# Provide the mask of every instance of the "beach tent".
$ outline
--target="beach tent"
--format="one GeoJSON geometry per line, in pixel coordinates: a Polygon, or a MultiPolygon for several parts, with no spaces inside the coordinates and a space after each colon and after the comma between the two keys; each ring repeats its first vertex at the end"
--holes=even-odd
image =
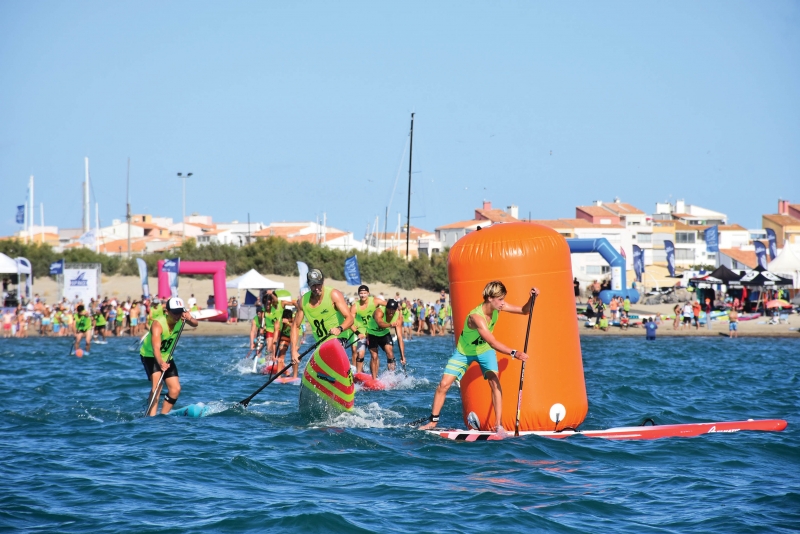
{"type": "Polygon", "coordinates": [[[800,258],[797,252],[793,249],[791,245],[787,243],[775,259],[768,264],[768,270],[772,273],[790,278],[792,278],[793,282],[792,287],[795,289],[800,289],[800,258]]]}
{"type": "Polygon", "coordinates": [[[690,284],[697,286],[699,284],[724,284],[728,286],[740,286],[739,282],[743,275],[736,274],[726,266],[722,265],[712,272],[702,276],[693,278],[690,279],[690,284]]]}
{"type": "Polygon", "coordinates": [[[16,261],[8,256],[0,252],[0,273],[5,274],[18,274],[18,265],[16,261]]]}
{"type": "Polygon", "coordinates": [[[762,287],[767,288],[785,287],[793,285],[791,279],[782,277],[766,270],[760,267],[756,268],[744,274],[738,281],[740,285],[750,288],[754,287],[758,288],[762,287]]]}
{"type": "Polygon", "coordinates": [[[252,269],[244,274],[227,282],[225,287],[239,290],[244,289],[284,289],[284,283],[273,281],[259,274],[255,269],[252,269]]]}

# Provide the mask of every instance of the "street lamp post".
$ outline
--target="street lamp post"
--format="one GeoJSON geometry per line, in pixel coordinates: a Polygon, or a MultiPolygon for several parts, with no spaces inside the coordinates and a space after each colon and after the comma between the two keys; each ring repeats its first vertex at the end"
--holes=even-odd
{"type": "Polygon", "coordinates": [[[188,173],[184,176],[182,172],[177,172],[177,176],[182,179],[183,183],[183,223],[183,241],[186,242],[185,225],[185,217],[186,212],[185,207],[186,207],[185,198],[185,194],[186,190],[185,188],[186,178],[192,177],[193,173],[188,173]]]}

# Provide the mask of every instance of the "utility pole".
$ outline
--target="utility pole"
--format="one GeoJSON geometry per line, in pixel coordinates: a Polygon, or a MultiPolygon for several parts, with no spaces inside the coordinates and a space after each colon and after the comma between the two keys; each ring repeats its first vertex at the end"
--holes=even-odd
{"type": "Polygon", "coordinates": [[[130,158],[128,158],[127,165],[126,192],[126,204],[127,208],[126,210],[127,232],[127,238],[128,258],[132,257],[131,256],[131,228],[130,228],[132,219],[131,212],[129,196],[129,186],[130,164],[130,158]]]}
{"type": "Polygon", "coordinates": [[[411,225],[410,224],[410,211],[411,197],[412,175],[412,165],[413,143],[414,112],[411,115],[410,141],[409,150],[409,169],[408,190],[407,213],[407,228],[406,251],[406,259],[409,260],[410,234],[411,225]]]}
{"type": "Polygon", "coordinates": [[[187,241],[186,240],[185,223],[185,217],[186,219],[185,212],[186,214],[185,205],[185,190],[186,178],[192,177],[193,173],[188,173],[184,176],[181,172],[177,172],[177,176],[183,180],[183,231],[182,229],[183,235],[183,242],[187,241]]]}

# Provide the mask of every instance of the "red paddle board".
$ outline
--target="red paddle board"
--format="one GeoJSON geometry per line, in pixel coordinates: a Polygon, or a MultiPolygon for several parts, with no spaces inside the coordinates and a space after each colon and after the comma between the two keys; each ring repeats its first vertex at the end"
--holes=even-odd
{"type": "Polygon", "coordinates": [[[385,384],[379,380],[372,378],[371,374],[365,373],[355,373],[354,378],[355,382],[361,384],[363,389],[376,391],[385,389],[385,384]]]}
{"type": "MultiPolygon", "coordinates": [[[[774,420],[753,420],[730,422],[716,422],[626,427],[613,428],[604,430],[595,430],[579,431],[565,430],[560,432],[554,431],[521,431],[520,436],[534,435],[551,438],[565,438],[578,435],[615,440],[635,440],[656,439],[674,437],[693,437],[704,434],[721,433],[732,433],[742,431],[783,431],[788,423],[784,420],[772,419],[774,420]]],[[[433,429],[425,431],[449,440],[464,441],[476,441],[495,440],[514,437],[513,429],[507,430],[505,436],[486,431],[464,430],[441,430],[433,429]]]]}

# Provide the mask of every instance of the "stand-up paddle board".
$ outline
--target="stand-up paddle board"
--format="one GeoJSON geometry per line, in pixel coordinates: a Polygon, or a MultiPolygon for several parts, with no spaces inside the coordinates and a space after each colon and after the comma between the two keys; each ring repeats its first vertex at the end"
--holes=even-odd
{"type": "Polygon", "coordinates": [[[385,384],[377,379],[373,379],[371,374],[365,373],[354,373],[354,379],[355,383],[360,384],[363,389],[376,391],[385,389],[385,384]]]}
{"type": "MultiPolygon", "coordinates": [[[[634,440],[657,439],[673,437],[695,437],[703,434],[722,433],[733,433],[741,431],[764,431],[771,432],[785,430],[788,421],[778,419],[766,420],[750,420],[745,421],[697,423],[662,425],[623,427],[599,430],[576,431],[572,430],[554,431],[521,431],[519,436],[528,436],[532,435],[557,439],[580,435],[592,438],[601,438],[613,440],[634,440]]],[[[513,430],[507,430],[505,434],[499,434],[489,431],[467,430],[444,430],[432,429],[424,431],[446,439],[461,441],[480,441],[505,439],[514,437],[513,430]]]]}
{"type": "Polygon", "coordinates": [[[190,312],[193,318],[197,320],[206,320],[217,316],[222,314],[223,312],[219,310],[213,309],[201,309],[203,310],[198,310],[190,312]]]}
{"type": "Polygon", "coordinates": [[[202,403],[198,403],[196,404],[192,404],[185,407],[179,409],[175,409],[170,412],[171,415],[179,416],[192,417],[203,417],[209,415],[210,407],[205,405],[202,403]]]}
{"type": "Polygon", "coordinates": [[[281,377],[275,380],[275,381],[282,384],[300,384],[302,378],[298,377],[281,377]]]}

